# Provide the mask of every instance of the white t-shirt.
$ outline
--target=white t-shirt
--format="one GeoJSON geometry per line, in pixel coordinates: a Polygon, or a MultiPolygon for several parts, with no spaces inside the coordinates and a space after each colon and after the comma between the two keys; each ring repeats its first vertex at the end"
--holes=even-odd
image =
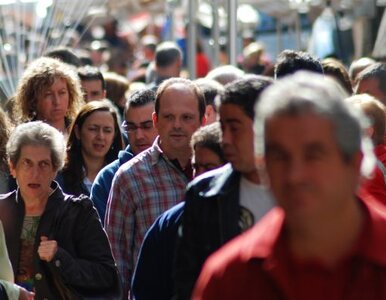
{"type": "Polygon", "coordinates": [[[256,184],[241,176],[240,185],[240,215],[239,224],[242,230],[243,231],[251,227],[265,215],[269,210],[275,206],[275,203],[272,195],[266,186],[260,184],[256,184]]]}

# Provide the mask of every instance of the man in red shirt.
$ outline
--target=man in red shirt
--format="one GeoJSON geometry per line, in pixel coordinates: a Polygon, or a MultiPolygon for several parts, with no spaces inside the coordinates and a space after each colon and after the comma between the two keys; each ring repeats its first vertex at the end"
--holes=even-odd
{"type": "Polygon", "coordinates": [[[273,209],[252,229],[230,242],[208,259],[196,285],[193,299],[386,299],[386,237],[384,233],[386,226],[386,214],[369,199],[360,199],[355,196],[361,177],[370,174],[374,166],[374,156],[369,138],[364,134],[363,115],[343,101],[345,96],[335,83],[316,74],[300,72],[278,81],[263,94],[257,108],[255,121],[257,158],[264,156],[271,188],[279,207],[273,209]]]}

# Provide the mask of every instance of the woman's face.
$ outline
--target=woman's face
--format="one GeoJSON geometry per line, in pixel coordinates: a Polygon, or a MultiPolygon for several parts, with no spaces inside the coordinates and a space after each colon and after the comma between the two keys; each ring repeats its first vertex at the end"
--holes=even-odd
{"type": "Polygon", "coordinates": [[[51,86],[38,98],[37,103],[37,119],[45,122],[55,127],[56,124],[63,122],[69,105],[70,97],[66,80],[62,78],[56,78],[51,86]]]}
{"type": "Polygon", "coordinates": [[[83,124],[81,128],[77,127],[76,126],[75,131],[76,137],[80,140],[82,149],[82,155],[93,159],[98,158],[104,158],[111,146],[113,142],[115,134],[114,119],[110,112],[106,111],[96,111],[90,114],[83,124]]]}
{"type": "Polygon", "coordinates": [[[22,196],[25,202],[36,200],[42,200],[47,199],[50,193],[50,186],[57,173],[52,163],[51,156],[51,150],[45,146],[33,145],[26,145],[21,148],[20,157],[16,165],[10,164],[10,171],[12,175],[16,180],[22,196]]]}

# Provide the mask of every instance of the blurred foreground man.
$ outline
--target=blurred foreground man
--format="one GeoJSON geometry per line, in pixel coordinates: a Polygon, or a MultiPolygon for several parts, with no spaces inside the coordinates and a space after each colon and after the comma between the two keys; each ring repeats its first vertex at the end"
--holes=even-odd
{"type": "Polygon", "coordinates": [[[209,258],[198,280],[193,299],[386,299],[386,238],[384,231],[386,224],[386,215],[366,199],[359,199],[355,195],[361,176],[372,170],[374,161],[369,139],[364,132],[363,117],[346,104],[336,85],[320,76],[307,73],[299,73],[277,82],[263,94],[257,109],[255,122],[257,158],[264,154],[272,191],[280,207],[273,209],[251,230],[232,241],[209,258]]]}

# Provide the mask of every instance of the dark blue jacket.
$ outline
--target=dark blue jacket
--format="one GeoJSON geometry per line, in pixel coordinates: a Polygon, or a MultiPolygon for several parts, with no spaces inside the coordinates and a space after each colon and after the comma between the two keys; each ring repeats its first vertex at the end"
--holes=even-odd
{"type": "Polygon", "coordinates": [[[239,224],[240,209],[239,204],[239,191],[241,174],[233,169],[231,165],[228,164],[220,168],[206,173],[196,178],[188,185],[186,195],[184,213],[182,221],[182,228],[179,232],[179,238],[177,242],[177,249],[175,257],[174,281],[175,287],[174,299],[190,299],[191,293],[203,265],[208,256],[214,252],[228,241],[241,233],[241,228],[239,224]]]}
{"type": "Polygon", "coordinates": [[[118,159],[114,161],[100,170],[93,183],[90,194],[90,197],[94,204],[98,212],[103,225],[105,216],[107,202],[110,190],[114,176],[120,166],[134,157],[134,154],[132,153],[129,144],[125,149],[120,151],[118,155],[118,159]]]}
{"type": "Polygon", "coordinates": [[[174,288],[173,283],[172,272],[174,259],[175,247],[178,229],[181,223],[184,207],[184,202],[181,202],[165,212],[161,214],[150,228],[146,234],[141,247],[132,280],[132,287],[131,291],[133,299],[139,300],[146,299],[171,300],[174,288]]]}

